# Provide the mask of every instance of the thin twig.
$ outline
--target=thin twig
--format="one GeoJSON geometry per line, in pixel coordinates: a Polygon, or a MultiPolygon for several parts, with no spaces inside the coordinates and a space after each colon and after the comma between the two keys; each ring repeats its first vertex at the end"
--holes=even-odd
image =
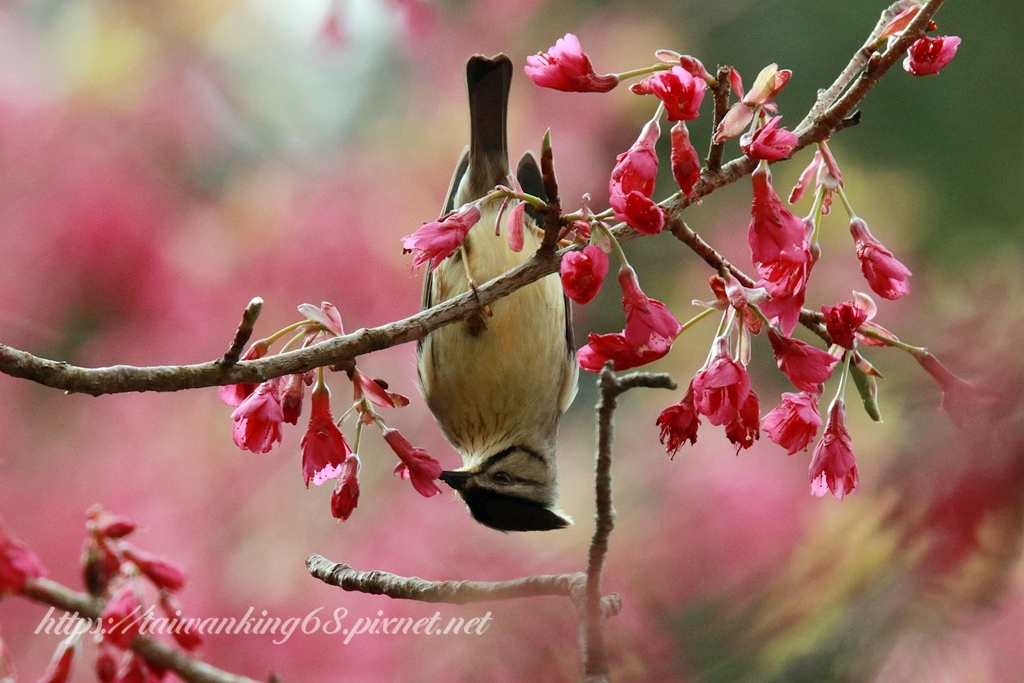
{"type": "MultiPolygon", "coordinates": [[[[586,575],[582,573],[532,576],[497,582],[460,580],[456,581],[431,581],[416,577],[405,577],[382,571],[359,572],[347,564],[333,562],[317,554],[312,554],[306,558],[307,568],[312,576],[329,585],[338,586],[344,590],[431,603],[464,604],[545,596],[572,596],[582,590],[586,582],[586,575]]],[[[621,609],[621,599],[615,594],[601,598],[601,610],[604,617],[615,616],[621,609]]]]}
{"type": "MultiPolygon", "coordinates": [[[[796,149],[826,139],[846,119],[893,65],[903,58],[910,45],[925,34],[930,20],[946,0],[928,0],[921,8],[913,20],[901,34],[881,53],[876,52],[869,57],[856,79],[834,103],[829,105],[822,113],[816,115],[814,107],[794,130],[800,141],[796,149]]],[[[877,42],[876,34],[895,13],[897,3],[882,15],[872,35],[877,42]]],[[[842,75],[827,92],[842,92],[842,75]]],[[[855,63],[861,65],[863,48],[855,56],[848,69],[855,63]]],[[[822,97],[818,101],[828,101],[822,97]]]]}
{"type": "Polygon", "coordinates": [[[706,170],[713,172],[718,171],[722,164],[725,142],[714,142],[714,135],[719,125],[729,110],[729,96],[731,91],[730,68],[723,65],[718,68],[716,85],[712,87],[714,98],[714,117],[711,129],[711,143],[706,160],[706,170]]]}
{"type": "Polygon", "coordinates": [[[598,407],[598,444],[595,471],[596,522],[594,534],[590,545],[583,605],[577,607],[582,613],[580,638],[583,651],[585,683],[600,683],[608,680],[610,670],[603,626],[605,616],[601,601],[602,592],[601,583],[604,563],[607,555],[610,535],[614,527],[615,515],[612,496],[611,451],[614,432],[613,418],[618,396],[629,389],[639,387],[676,389],[676,385],[669,375],[640,372],[618,377],[614,373],[610,362],[605,365],[599,378],[601,397],[598,407]]]}
{"type": "MultiPolygon", "coordinates": [[[[191,683],[258,683],[253,679],[227,672],[195,659],[181,650],[148,635],[136,635],[130,645],[131,649],[158,670],[172,670],[182,679],[191,683]]],[[[37,602],[53,606],[75,616],[92,621],[98,620],[106,603],[101,599],[74,591],[54,581],[44,578],[29,579],[20,593],[25,597],[37,602]]]]}
{"type": "Polygon", "coordinates": [[[880,35],[885,26],[909,4],[911,0],[899,0],[882,12],[877,23],[862,46],[829,88],[820,90],[815,104],[803,121],[808,122],[819,118],[836,100],[853,80],[867,64],[871,56],[875,53],[880,35]]]}
{"type": "Polygon", "coordinates": [[[263,299],[255,296],[246,307],[231,344],[220,361],[221,368],[226,369],[237,363],[251,336],[263,306],[263,299]]]}
{"type": "Polygon", "coordinates": [[[542,179],[547,205],[541,213],[542,217],[543,238],[541,248],[542,253],[553,253],[556,249],[561,230],[561,208],[559,192],[553,157],[553,150],[551,144],[550,131],[547,131],[543,137],[541,160],[540,159],[542,179]]]}

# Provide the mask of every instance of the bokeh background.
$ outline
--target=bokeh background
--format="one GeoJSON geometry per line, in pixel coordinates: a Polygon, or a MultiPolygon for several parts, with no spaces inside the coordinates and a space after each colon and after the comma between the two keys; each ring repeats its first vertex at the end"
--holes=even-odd
{"type": "MultiPolygon", "coordinates": [[[[795,72],[777,103],[792,127],[861,44],[884,5],[873,1],[606,2],[367,0],[168,0],[164,2],[6,0],[0,11],[0,342],[81,365],[193,363],[223,354],[244,305],[255,295],[266,299],[258,335],[293,322],[298,303],[334,302],[351,331],[415,313],[421,282],[398,240],[436,215],[467,131],[462,65],[469,54],[505,51],[518,65],[568,31],[578,34],[600,72],[648,65],[659,47],[737,66],[748,82],[770,61],[795,72]]],[[[618,412],[615,472],[617,520],[605,586],[623,595],[624,611],[607,625],[617,681],[1024,681],[1024,574],[1019,563],[1024,437],[1018,414],[1023,164],[1021,14],[1014,3],[949,1],[937,18],[941,31],[964,38],[957,59],[938,77],[913,78],[896,68],[864,102],[862,123],[832,141],[856,210],[915,273],[908,298],[881,303],[878,321],[910,342],[929,345],[955,372],[988,382],[1000,401],[958,432],[939,409],[940,391],[907,355],[882,350],[868,354],[886,377],[880,388],[885,423],[872,424],[848,396],[862,492],[841,502],[809,496],[806,452],[790,457],[765,439],[736,457],[722,434],[705,425],[697,444],[669,460],[659,443],[654,417],[680,395],[654,391],[626,396],[618,412]]],[[[339,635],[295,633],[281,645],[268,635],[209,636],[200,654],[216,666],[259,679],[276,670],[285,681],[561,681],[581,675],[570,604],[555,598],[462,607],[428,606],[344,593],[309,578],[302,560],[312,551],[355,566],[435,579],[495,579],[582,569],[591,530],[594,383],[586,376],[561,434],[562,503],[578,523],[565,532],[505,536],[474,524],[451,493],[425,500],[393,475],[394,457],[373,433],[364,435],[361,504],[345,524],[330,518],[328,487],[305,489],[298,464],[302,422],[268,455],[241,452],[232,444],[230,412],[214,390],[89,398],[0,376],[0,518],[41,556],[52,577],[78,589],[85,510],[95,502],[141,523],[136,543],[187,566],[191,578],[180,599],[188,615],[240,617],[249,609],[285,618],[345,608],[350,622],[359,617],[492,616],[483,636],[362,636],[345,645],[339,635]]],[[[654,106],[622,88],[604,96],[541,92],[518,70],[512,93],[511,149],[537,148],[550,127],[566,206],[587,192],[603,207],[613,158],[631,144],[654,106]]],[[[710,299],[707,267],[667,234],[626,246],[646,290],[686,319],[693,298],[710,299]]],[[[750,265],[745,243],[750,182],[742,181],[688,211],[686,220],[737,264],[750,265]]],[[[11,596],[0,602],[0,634],[23,681],[40,676],[59,638],[33,632],[47,608],[11,596]]],[[[832,304],[863,288],[845,221],[838,211],[827,224],[808,303],[832,304]]],[[[449,467],[458,461],[419,401],[385,417],[449,467]]],[[[359,368],[416,397],[413,345],[359,359],[359,368]]],[[[670,356],[652,367],[685,383],[704,361],[714,322],[688,331],[670,356]]],[[[615,283],[575,316],[579,335],[622,328],[615,283]]],[[[764,414],[788,387],[759,339],[751,367],[764,414]]],[[[811,155],[808,150],[774,168],[779,193],[787,191],[811,155]]],[[[73,680],[94,681],[89,643],[73,680]]],[[[695,142],[708,139],[708,104],[691,129],[695,142]]],[[[347,380],[335,378],[335,396],[348,396],[347,380]]]]}

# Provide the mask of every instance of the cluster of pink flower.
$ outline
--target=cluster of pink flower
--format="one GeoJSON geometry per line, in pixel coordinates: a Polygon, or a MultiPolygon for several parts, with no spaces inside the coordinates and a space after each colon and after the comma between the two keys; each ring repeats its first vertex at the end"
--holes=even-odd
{"type": "MultiPolygon", "coordinates": [[[[143,607],[146,584],[158,591],[157,601],[167,619],[187,624],[174,595],[185,583],[185,571],[174,562],[134,547],[123,539],[137,528],[134,522],[102,510],[98,506],[90,510],[87,525],[89,534],[83,554],[83,573],[90,594],[110,596],[99,618],[104,633],[96,661],[97,678],[106,683],[163,680],[165,672],[156,670],[147,662],[128,649],[134,637],[140,633],[148,610],[143,607]],[[122,659],[118,665],[118,653],[122,659]]],[[[186,627],[170,629],[172,637],[187,652],[196,649],[202,642],[201,636],[186,627]]]]}
{"type": "MultiPolygon", "coordinates": [[[[791,337],[803,310],[809,276],[820,255],[818,235],[821,219],[838,193],[850,216],[850,230],[864,277],[875,294],[894,300],[908,293],[910,271],[870,233],[866,223],[854,213],[844,191],[841,173],[827,144],[821,143],[789,198],[793,204],[814,184],[814,204],[806,219],[793,215],[775,192],[768,164],[789,157],[799,145],[797,136],[781,126],[774,99],[792,75],[773,64],[763,69],[748,92],[735,68],[729,70],[729,85],[737,100],[714,129],[713,142],[718,145],[738,136],[742,152],[760,163],[752,175],[753,193],[748,241],[760,281],[747,289],[727,270],[710,280],[716,297],[697,318],[718,309],[724,316],[705,363],[692,379],[683,398],[658,416],[662,441],[673,456],[685,442],[695,443],[702,416],[723,430],[738,450],[751,446],[762,430],[791,454],[809,447],[822,423],[818,407],[824,383],[841,360],[843,369],[822,437],[814,451],[810,466],[811,492],[819,496],[830,490],[838,499],[858,488],[857,470],[845,421],[844,393],[848,375],[871,393],[877,373],[856,348],[857,341],[873,344],[899,344],[889,332],[868,322],[875,312],[870,297],[855,292],[853,300],[822,308],[833,345],[828,352],[791,337]],[[751,339],[765,327],[778,366],[800,392],[783,394],[781,403],[761,419],[758,401],[747,373],[751,339]]],[[[626,325],[620,334],[592,334],[577,355],[581,368],[597,373],[609,361],[616,371],[644,365],[667,355],[676,337],[693,322],[681,325],[665,305],[646,296],[604,221],[611,216],[644,234],[658,234],[665,226],[665,212],[652,198],[658,168],[657,143],[662,110],[674,124],[671,137],[672,172],[682,194],[695,200],[702,169],[684,122],[696,118],[707,87],[718,85],[697,58],[659,50],[657,65],[620,74],[597,75],[575,36],[568,34],[545,54],[528,58],[527,73],[538,86],[577,92],[606,92],[627,76],[653,74],[630,88],[636,94],[653,95],[660,101],[656,115],[645,125],[636,143],[616,159],[609,185],[611,210],[603,214],[581,213],[588,230],[575,232],[585,248],[565,254],[560,267],[564,292],[577,303],[588,303],[596,294],[609,267],[607,253],[614,250],[622,262],[619,274],[626,325]]],[[[913,74],[935,73],[952,58],[959,38],[920,39],[909,49],[905,68],[913,74]]],[[[896,18],[883,37],[897,36],[917,14],[914,7],[896,18]]]]}
{"type": "MultiPolygon", "coordinates": [[[[187,651],[195,650],[202,642],[201,636],[189,629],[174,594],[184,586],[186,579],[184,570],[174,562],[134,546],[124,539],[137,528],[135,522],[95,507],[89,510],[86,526],[88,534],[82,556],[83,579],[89,594],[108,599],[99,617],[102,634],[95,663],[96,677],[104,683],[153,683],[164,679],[165,671],[157,670],[129,648],[134,637],[140,633],[151,610],[143,607],[147,593],[157,592],[155,600],[168,620],[182,624],[182,628],[169,629],[170,634],[180,647],[187,651]]],[[[29,579],[45,576],[46,572],[40,560],[23,544],[11,538],[0,527],[0,594],[23,589],[29,579]]],[[[83,631],[76,628],[58,647],[48,669],[39,683],[62,683],[69,680],[83,631]]]]}
{"type": "MultiPolygon", "coordinates": [[[[353,385],[354,402],[337,422],[331,412],[330,391],[325,383],[323,369],[271,379],[259,384],[238,384],[219,387],[220,398],[225,404],[236,407],[232,414],[234,441],[239,448],[259,453],[269,452],[282,438],[282,423],[297,424],[301,412],[305,387],[312,384],[310,418],[307,430],[301,442],[301,466],[306,487],[311,481],[318,486],[331,479],[338,479],[330,501],[333,517],[346,521],[358,503],[360,461],[358,453],[362,426],[375,424],[382,429],[384,438],[400,460],[394,472],[404,479],[410,479],[416,491],[427,498],[441,492],[435,483],[442,470],[440,463],[420,448],[412,446],[397,430],[387,426],[375,407],[385,408],[402,407],[409,403],[405,396],[388,390],[387,382],[362,374],[353,363],[345,369],[353,385]],[[338,425],[347,415],[357,414],[355,448],[350,447],[338,425]]],[[[252,360],[265,356],[274,342],[290,333],[294,335],[283,347],[284,352],[297,343],[303,347],[345,334],[340,314],[332,304],[325,302],[319,307],[304,303],[297,308],[306,318],[254,343],[244,353],[241,360],[252,360]]]]}

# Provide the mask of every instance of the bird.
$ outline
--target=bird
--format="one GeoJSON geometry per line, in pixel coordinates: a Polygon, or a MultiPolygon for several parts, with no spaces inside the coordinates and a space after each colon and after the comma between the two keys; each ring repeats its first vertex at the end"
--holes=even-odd
{"type": "MultiPolygon", "coordinates": [[[[441,472],[440,479],[456,491],[477,523],[506,532],[562,529],[573,522],[558,506],[556,442],[559,420],[576,395],[578,370],[573,341],[570,305],[562,291],[557,274],[552,274],[482,308],[469,318],[434,330],[419,341],[417,354],[420,391],[444,435],[462,457],[462,467],[441,472]]],[[[513,67],[506,54],[492,56],[474,55],[467,61],[466,76],[470,116],[470,142],[457,164],[442,212],[442,217],[508,183],[511,172],[507,147],[507,110],[513,67]]],[[[524,248],[514,252],[498,227],[501,199],[481,203],[481,216],[455,252],[426,270],[422,302],[424,310],[475,288],[525,261],[541,244],[541,232],[529,213],[524,220],[524,248]]],[[[525,191],[544,198],[541,170],[535,155],[527,151],[517,166],[516,178],[525,191]]]]}

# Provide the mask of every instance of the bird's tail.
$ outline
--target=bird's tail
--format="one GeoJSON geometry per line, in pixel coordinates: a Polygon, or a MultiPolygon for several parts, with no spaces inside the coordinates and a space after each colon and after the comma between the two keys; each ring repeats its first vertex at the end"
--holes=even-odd
{"type": "Polygon", "coordinates": [[[499,184],[505,183],[509,170],[506,127],[507,123],[507,107],[513,69],[511,60],[502,53],[490,58],[475,54],[467,63],[467,84],[470,108],[471,137],[469,156],[469,172],[466,200],[478,198],[499,184]]]}

